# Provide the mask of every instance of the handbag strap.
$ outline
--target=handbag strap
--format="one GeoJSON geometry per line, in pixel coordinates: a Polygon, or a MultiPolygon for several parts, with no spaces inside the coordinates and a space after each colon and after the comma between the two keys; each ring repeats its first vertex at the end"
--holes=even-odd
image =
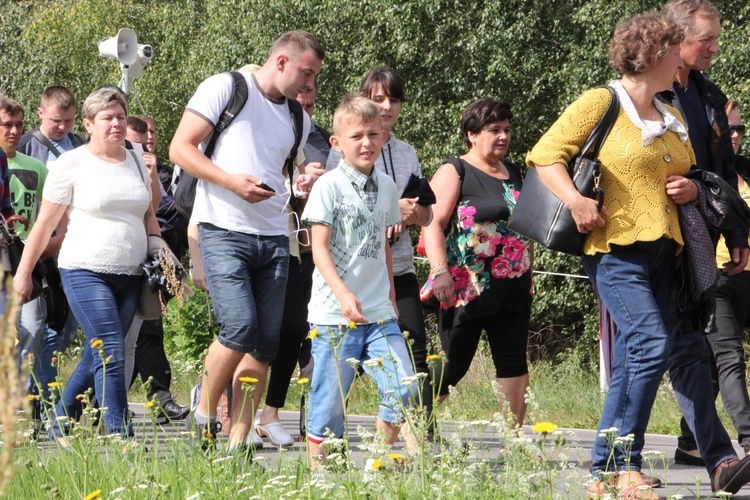
{"type": "Polygon", "coordinates": [[[611,96],[611,101],[606,111],[599,121],[582,147],[580,155],[584,157],[597,158],[602,146],[609,134],[615,122],[620,110],[620,105],[618,97],[613,88],[609,86],[605,86],[608,90],[611,96]]]}
{"type": "MultiPolygon", "coordinates": [[[[149,197],[150,199],[150,194],[139,162],[137,156],[133,150],[127,150],[131,155],[135,163],[140,176],[149,197]]],[[[148,207],[144,215],[144,230],[146,234],[146,240],[148,246],[148,238],[149,234],[148,227],[148,207]]],[[[149,208],[151,204],[151,201],[149,201],[149,208]]]]}

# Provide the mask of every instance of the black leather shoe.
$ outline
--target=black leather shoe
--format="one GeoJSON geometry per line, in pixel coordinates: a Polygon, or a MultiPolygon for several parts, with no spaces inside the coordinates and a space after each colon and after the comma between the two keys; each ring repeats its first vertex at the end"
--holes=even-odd
{"type": "Polygon", "coordinates": [[[750,456],[747,455],[741,459],[732,459],[722,462],[715,470],[712,475],[712,492],[728,492],[734,494],[738,492],[741,488],[750,481],[750,456]]]}
{"type": "Polygon", "coordinates": [[[683,465],[705,467],[706,463],[702,457],[696,457],[679,448],[678,447],[675,451],[674,459],[676,464],[683,465]]]}
{"type": "Polygon", "coordinates": [[[167,401],[155,415],[155,420],[157,424],[162,424],[171,421],[177,421],[184,420],[188,415],[190,410],[188,406],[183,406],[179,405],[172,400],[167,401]]]}

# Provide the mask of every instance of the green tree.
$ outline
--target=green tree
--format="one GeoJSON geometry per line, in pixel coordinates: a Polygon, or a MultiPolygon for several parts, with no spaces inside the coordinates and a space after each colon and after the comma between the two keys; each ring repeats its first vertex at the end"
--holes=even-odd
{"type": "MultiPolygon", "coordinates": [[[[99,57],[97,42],[124,27],[135,29],[140,42],[152,45],[156,54],[141,78],[132,80],[131,111],[140,112],[139,101],[156,122],[162,137],[158,153],[165,158],[170,138],[194,89],[207,75],[265,61],[269,46],[280,33],[292,29],[305,29],[317,35],[328,51],[321,78],[316,121],[330,127],[331,114],[342,95],[358,87],[364,75],[375,65],[391,65],[403,75],[410,99],[395,133],[416,147],[427,176],[446,158],[464,152],[458,131],[459,115],[467,104],[484,95],[506,99],[514,109],[514,139],[508,160],[522,162],[527,151],[572,100],[589,87],[600,85],[615,77],[607,63],[607,46],[616,24],[636,12],[658,8],[661,2],[650,0],[480,0],[470,5],[455,0],[365,1],[340,2],[331,0],[191,0],[177,3],[171,0],[0,0],[0,91],[24,104],[31,127],[40,93],[47,85],[58,84],[71,88],[81,101],[99,85],[120,82],[118,63],[99,57]]],[[[542,333],[539,342],[550,355],[578,345],[594,356],[596,323],[594,294],[586,280],[546,276],[537,277],[532,328],[542,333]]],[[[715,3],[724,16],[721,49],[709,74],[730,96],[750,107],[750,48],[749,5],[743,0],[724,0],[715,3]]],[[[536,268],[546,271],[583,274],[578,259],[538,250],[536,268]]]]}

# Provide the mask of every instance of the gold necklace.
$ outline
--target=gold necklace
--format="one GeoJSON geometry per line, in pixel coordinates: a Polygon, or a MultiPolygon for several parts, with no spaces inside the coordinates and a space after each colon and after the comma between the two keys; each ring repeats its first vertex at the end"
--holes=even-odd
{"type": "Polygon", "coordinates": [[[655,115],[657,111],[653,104],[653,100],[651,101],[650,118],[646,118],[645,115],[647,115],[646,110],[642,108],[640,104],[631,98],[631,100],[635,105],[639,112],[639,116],[642,120],[647,119],[651,121],[655,121],[655,115]],[[642,112],[643,116],[640,116],[642,112]]]}

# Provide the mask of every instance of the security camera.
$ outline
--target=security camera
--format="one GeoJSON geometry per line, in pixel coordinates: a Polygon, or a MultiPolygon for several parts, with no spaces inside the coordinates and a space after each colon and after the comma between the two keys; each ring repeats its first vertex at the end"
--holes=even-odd
{"type": "Polygon", "coordinates": [[[144,58],[149,60],[152,59],[154,52],[152,46],[145,44],[139,44],[138,47],[138,52],[139,58],[144,58]]]}
{"type": "Polygon", "coordinates": [[[138,44],[136,61],[130,66],[130,78],[138,78],[143,74],[143,70],[149,65],[154,55],[154,51],[151,45],[138,44]]]}

